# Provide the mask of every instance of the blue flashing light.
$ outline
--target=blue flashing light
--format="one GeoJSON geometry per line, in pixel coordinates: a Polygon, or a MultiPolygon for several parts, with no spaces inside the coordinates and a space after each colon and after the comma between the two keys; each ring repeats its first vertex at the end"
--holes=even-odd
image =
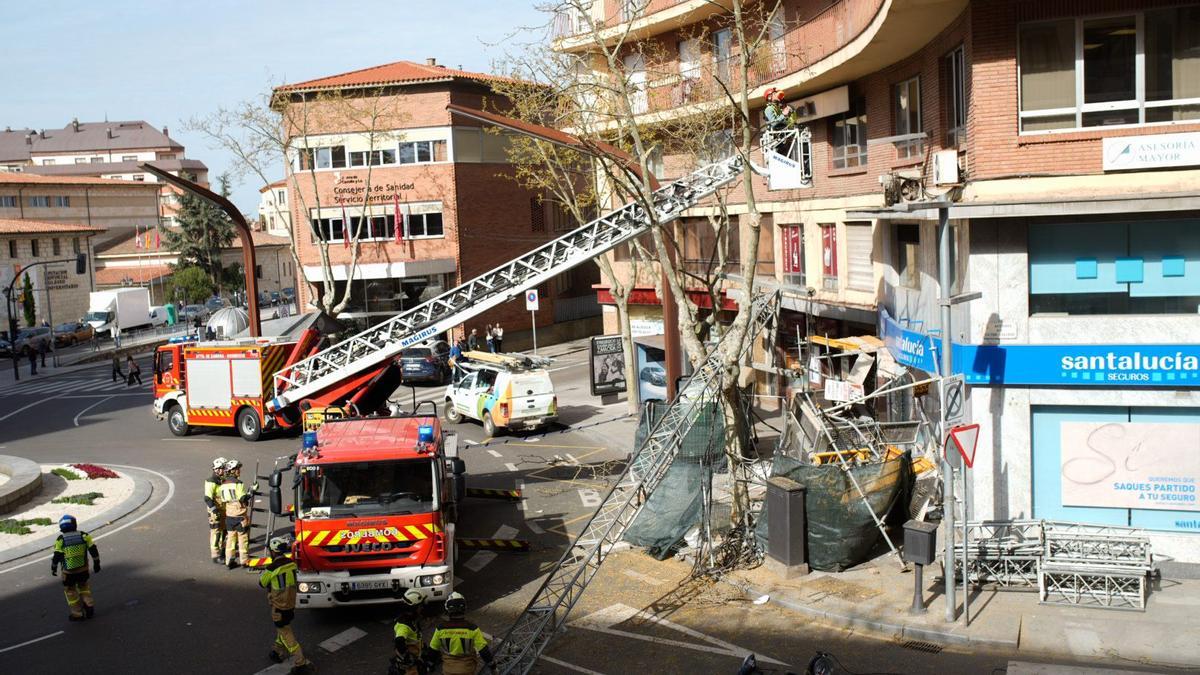
{"type": "Polygon", "coordinates": [[[302,448],[306,451],[315,449],[318,445],[317,440],[317,431],[304,431],[302,438],[302,448]]]}
{"type": "Polygon", "coordinates": [[[434,430],[432,425],[420,425],[418,428],[418,442],[423,443],[432,443],[434,440],[434,430]]]}

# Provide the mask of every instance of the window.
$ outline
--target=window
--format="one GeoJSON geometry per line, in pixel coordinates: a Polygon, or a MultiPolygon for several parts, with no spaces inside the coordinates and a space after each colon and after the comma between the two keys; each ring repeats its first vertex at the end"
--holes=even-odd
{"type": "Polygon", "coordinates": [[[285,205],[287,202],[287,194],[286,190],[282,189],[276,191],[277,199],[277,203],[280,205],[285,205]]]}
{"type": "Polygon", "coordinates": [[[35,239],[31,239],[31,256],[36,258],[40,256],[39,245],[39,240],[35,239]]]}
{"type": "Polygon", "coordinates": [[[99,156],[95,156],[90,158],[90,163],[100,163],[104,162],[104,158],[99,156]]]}
{"type": "Polygon", "coordinates": [[[66,208],[70,207],[70,196],[54,196],[54,203],[55,207],[62,208],[66,208]]]}
{"type": "Polygon", "coordinates": [[[835,224],[820,224],[820,228],[822,240],[822,264],[823,286],[826,290],[836,290],[838,286],[837,239],[835,224]]]}
{"type": "Polygon", "coordinates": [[[646,88],[646,80],[645,59],[643,55],[639,53],[625,55],[623,62],[630,108],[632,113],[638,114],[648,111],[648,100],[646,88]]]}
{"type": "Polygon", "coordinates": [[[657,178],[661,178],[665,177],[665,166],[663,149],[661,145],[655,145],[650,151],[647,157],[647,167],[651,174],[657,178]]]}
{"type": "Polygon", "coordinates": [[[145,182],[145,174],[135,174],[129,177],[131,180],[137,182],[145,182]]]}
{"type": "Polygon", "coordinates": [[[784,283],[800,286],[806,286],[806,280],[804,270],[804,249],[803,226],[780,226],[781,246],[781,268],[784,283]]]}
{"type": "Polygon", "coordinates": [[[1200,232],[1190,220],[1132,220],[1083,223],[1033,224],[1028,228],[1030,314],[1056,313],[1078,315],[1165,314],[1196,314],[1200,309],[1200,232]]]}
{"type": "Polygon", "coordinates": [[[57,238],[51,238],[52,250],[52,255],[56,257],[61,255],[60,240],[57,238]]]}
{"type": "Polygon", "coordinates": [[[966,115],[967,105],[965,84],[966,80],[964,47],[960,45],[949,53],[944,59],[944,71],[947,90],[944,100],[946,107],[947,147],[957,147],[962,143],[966,129],[966,115]]]}
{"type": "Polygon", "coordinates": [[[786,27],[783,6],[779,5],[772,16],[768,25],[768,37],[770,41],[771,69],[771,75],[779,75],[784,73],[787,67],[786,27]]]}
{"type": "Polygon", "coordinates": [[[137,155],[124,155],[120,158],[122,162],[137,162],[137,155]]]}
{"type": "Polygon", "coordinates": [[[678,42],[679,65],[679,76],[685,80],[698,80],[701,75],[701,61],[700,42],[698,38],[685,39],[678,42]]]}
{"type": "Polygon", "coordinates": [[[79,237],[72,238],[72,243],[73,253],[77,254],[81,253],[81,243],[79,237]]]}
{"type": "Polygon", "coordinates": [[[446,160],[445,140],[403,142],[399,144],[399,164],[427,163],[446,160]]]}
{"type": "Polygon", "coordinates": [[[10,195],[0,196],[0,207],[7,208],[17,208],[17,197],[10,195]]]}
{"type": "Polygon", "coordinates": [[[621,21],[630,21],[642,15],[643,12],[649,3],[649,0],[621,0],[621,21]]]}
{"type": "Polygon", "coordinates": [[[699,158],[701,162],[706,164],[722,160],[732,155],[735,150],[734,137],[732,129],[724,129],[707,134],[704,139],[699,158]]]}
{"type": "Polygon", "coordinates": [[[443,219],[441,211],[434,213],[413,213],[406,220],[406,236],[411,238],[428,237],[444,237],[443,219]]]}
{"type": "Polygon", "coordinates": [[[732,52],[732,30],[727,28],[713,32],[713,47],[714,75],[720,82],[728,82],[730,78],[730,71],[732,52]]]}
{"type": "Polygon", "coordinates": [[[848,111],[840,116],[833,119],[831,138],[833,165],[835,169],[842,169],[863,166],[867,164],[867,117],[865,99],[860,98],[853,100],[848,111]]]}
{"type": "Polygon", "coordinates": [[[74,159],[74,163],[77,164],[83,164],[88,163],[88,158],[87,158],[78,157],[74,159]]]}
{"type": "Polygon", "coordinates": [[[13,239],[8,241],[9,256],[12,258],[16,258],[18,255],[18,245],[17,240],[13,239]]]}
{"type": "Polygon", "coordinates": [[[177,155],[174,153],[166,153],[159,156],[159,158],[165,160],[176,159],[177,155]]]}
{"type": "Polygon", "coordinates": [[[50,206],[50,196],[31,196],[29,199],[29,203],[30,207],[47,208],[50,206]]]}
{"type": "Polygon", "coordinates": [[[918,224],[907,223],[896,225],[894,229],[895,247],[895,269],[898,276],[899,285],[912,289],[920,289],[920,228],[918,224]]]}
{"type": "Polygon", "coordinates": [[[851,289],[870,291],[874,290],[874,271],[872,258],[873,240],[872,227],[870,223],[845,223],[845,233],[847,256],[847,287],[851,289]]]}
{"type": "Polygon", "coordinates": [[[530,197],[531,221],[531,232],[545,232],[545,206],[539,197],[530,197]]]}
{"type": "Polygon", "coordinates": [[[1104,126],[1167,123],[1200,119],[1200,6],[1193,5],[1114,17],[1069,19],[1021,25],[1018,38],[1020,85],[1020,123],[1022,132],[1031,132],[1104,126]]]}
{"type": "Polygon", "coordinates": [[[336,146],[302,149],[300,155],[300,170],[306,170],[319,169],[346,168],[346,155],[345,146],[336,146]]]}
{"type": "Polygon", "coordinates": [[[255,279],[259,279],[263,278],[262,264],[256,264],[255,269],[255,279]]]}
{"type": "Polygon", "coordinates": [[[395,150],[388,149],[384,150],[364,151],[355,151],[350,153],[350,166],[354,167],[388,165],[396,163],[397,153],[395,150]]]}
{"type": "Polygon", "coordinates": [[[895,136],[906,137],[895,141],[898,159],[920,158],[924,151],[924,139],[911,137],[922,133],[922,125],[919,76],[897,84],[894,88],[894,110],[895,136]]]}
{"type": "Polygon", "coordinates": [[[55,159],[51,158],[47,159],[44,159],[42,163],[43,167],[44,166],[54,165],[56,163],[55,159]]]}

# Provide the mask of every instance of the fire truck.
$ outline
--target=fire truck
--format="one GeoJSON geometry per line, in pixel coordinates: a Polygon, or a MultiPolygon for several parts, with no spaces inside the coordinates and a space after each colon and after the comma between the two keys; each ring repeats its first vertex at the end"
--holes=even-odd
{"type": "Polygon", "coordinates": [[[370,413],[386,407],[387,397],[399,385],[400,373],[393,360],[388,360],[363,369],[288,406],[270,410],[266,403],[278,394],[276,375],[320,349],[320,334],[310,327],[298,339],[260,338],[207,342],[189,341],[163,345],[156,350],[154,362],[154,412],[157,418],[165,421],[173,435],[185,436],[195,427],[235,428],[244,439],[256,442],[265,431],[291,428],[299,424],[305,411],[313,407],[341,405],[355,412],[370,413]]]}
{"type": "Polygon", "coordinates": [[[315,443],[276,467],[268,481],[271,518],[284,516],[283,497],[284,473],[292,471],[293,507],[288,515],[295,520],[292,558],[297,562],[298,606],[311,608],[394,602],[415,587],[429,600],[444,601],[453,588],[457,507],[465,493],[465,463],[457,455],[457,436],[451,432],[443,435],[435,406],[429,414],[414,413],[385,417],[352,417],[326,420],[315,433],[315,443]]]}

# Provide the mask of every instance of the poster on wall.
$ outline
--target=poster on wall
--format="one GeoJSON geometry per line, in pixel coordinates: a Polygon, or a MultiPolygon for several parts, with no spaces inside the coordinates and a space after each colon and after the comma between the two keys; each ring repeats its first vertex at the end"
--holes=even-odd
{"type": "Polygon", "coordinates": [[[1200,481],[1200,425],[1176,423],[1062,422],[1061,427],[1062,505],[1144,509],[1179,510],[1191,511],[1200,509],[1196,484],[1200,481]]]}
{"type": "Polygon", "coordinates": [[[618,393],[626,391],[625,366],[624,354],[621,335],[592,337],[591,342],[590,358],[591,390],[593,396],[618,393]]]}

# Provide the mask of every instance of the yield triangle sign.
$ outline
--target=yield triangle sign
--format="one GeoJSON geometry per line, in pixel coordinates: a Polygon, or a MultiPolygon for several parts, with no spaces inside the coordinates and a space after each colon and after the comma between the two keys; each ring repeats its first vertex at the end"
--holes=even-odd
{"type": "Polygon", "coordinates": [[[953,442],[968,468],[973,467],[973,462],[975,457],[979,432],[979,424],[971,424],[952,428],[949,433],[950,438],[953,442]]]}

